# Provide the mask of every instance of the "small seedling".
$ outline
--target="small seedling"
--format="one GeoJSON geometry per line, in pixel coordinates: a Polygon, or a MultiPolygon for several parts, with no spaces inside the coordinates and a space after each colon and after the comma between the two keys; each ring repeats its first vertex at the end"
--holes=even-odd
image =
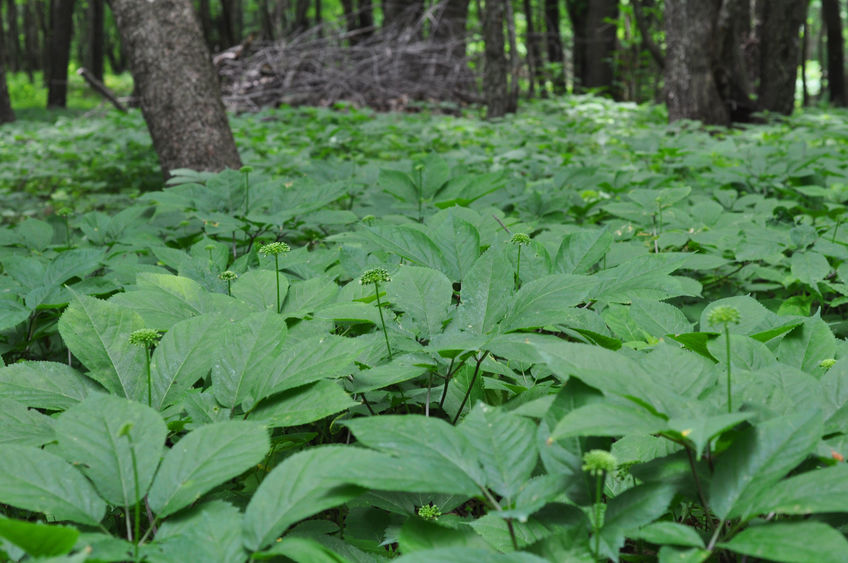
{"type": "Polygon", "coordinates": [[[510,242],[517,246],[517,256],[515,276],[515,288],[520,289],[520,273],[521,251],[522,246],[531,244],[531,239],[526,233],[516,233],[511,236],[510,242]]]}
{"type": "Polygon", "coordinates": [[[595,560],[600,560],[600,540],[602,487],[606,474],[616,470],[617,462],[616,458],[610,453],[606,451],[597,449],[586,452],[583,457],[583,463],[582,470],[588,472],[591,476],[595,477],[595,496],[593,525],[594,549],[595,560]]]}
{"type": "Polygon", "coordinates": [[[145,349],[145,358],[147,385],[148,406],[152,406],[152,383],[151,378],[150,363],[152,348],[161,336],[158,330],[151,329],[140,329],[130,333],[129,342],[134,345],[143,346],[145,349]]]}
{"type": "Polygon", "coordinates": [[[249,209],[249,175],[253,170],[253,168],[249,166],[243,166],[240,170],[243,175],[244,181],[245,202],[244,215],[247,216],[249,209]]]}
{"type": "Polygon", "coordinates": [[[729,324],[738,324],[740,321],[740,314],[738,310],[732,307],[726,306],[717,306],[708,314],[708,322],[712,325],[723,325],[724,329],[726,360],[726,374],[727,396],[728,412],[732,413],[732,396],[731,391],[732,379],[731,356],[731,348],[729,330],[729,324]]]}
{"type": "Polygon", "coordinates": [[[375,295],[377,302],[378,310],[385,339],[389,359],[392,360],[392,353],[385,325],[380,296],[379,284],[382,282],[388,282],[392,280],[386,269],[379,267],[367,270],[360,276],[360,284],[365,285],[373,284],[375,289],[375,295]]]}
{"type": "Polygon", "coordinates": [[[227,292],[228,296],[231,296],[231,283],[238,278],[238,275],[234,272],[230,270],[227,270],[219,274],[219,280],[226,281],[227,285],[227,292]]]}

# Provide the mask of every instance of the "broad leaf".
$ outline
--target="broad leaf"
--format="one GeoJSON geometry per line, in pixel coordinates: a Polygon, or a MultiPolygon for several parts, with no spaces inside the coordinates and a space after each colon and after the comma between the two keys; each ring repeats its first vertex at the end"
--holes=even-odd
{"type": "Polygon", "coordinates": [[[103,390],[98,385],[67,365],[53,362],[23,362],[0,368],[0,398],[13,399],[27,406],[49,410],[64,410],[81,401],[94,390],[103,390]]]}
{"type": "Polygon", "coordinates": [[[848,550],[848,542],[844,535],[825,523],[817,522],[793,522],[791,523],[775,523],[753,526],[744,530],[727,542],[716,544],[720,547],[748,556],[779,562],[792,563],[810,561],[825,563],[839,563],[843,561],[848,550]]]}
{"type": "Polygon", "coordinates": [[[242,473],[262,460],[270,446],[267,432],[263,426],[257,423],[244,421],[227,421],[204,426],[187,434],[168,451],[163,460],[148,497],[151,509],[161,518],[173,513],[197,500],[204,493],[223,482],[242,473]]]}
{"type": "Polygon", "coordinates": [[[316,421],[359,404],[346,393],[338,383],[331,381],[319,381],[314,383],[282,392],[263,401],[249,415],[250,420],[262,422],[269,428],[296,426],[316,421]]]}
{"type": "MultiPolygon", "coordinates": [[[[391,281],[386,286],[386,297],[394,306],[405,312],[409,323],[422,338],[429,340],[432,336],[440,333],[443,325],[447,318],[453,292],[450,280],[442,273],[428,268],[414,267],[402,267],[394,274],[391,281]]],[[[404,320],[401,325],[407,324],[404,320]]]]}
{"type": "Polygon", "coordinates": [[[4,443],[38,447],[55,440],[54,425],[54,420],[34,409],[29,409],[17,401],[0,397],[0,444],[4,443]]]}
{"type": "Polygon", "coordinates": [[[502,249],[491,248],[477,259],[462,283],[461,304],[457,312],[456,324],[459,329],[475,334],[484,334],[490,332],[502,318],[506,312],[513,293],[514,282],[513,277],[514,273],[502,249]]]}
{"type": "Polygon", "coordinates": [[[602,547],[608,557],[615,559],[627,532],[636,530],[660,517],[667,509],[676,492],[674,485],[669,483],[650,483],[636,486],[618,495],[609,501],[604,515],[603,526],[600,532],[600,536],[602,547]]]}
{"type": "Polygon", "coordinates": [[[848,512],[848,465],[841,463],[824,469],[815,469],[788,478],[761,492],[752,502],[749,512],[753,514],[767,514],[773,512],[783,514],[795,514],[802,515],[827,512],[848,512]]]}
{"type": "Polygon", "coordinates": [[[73,527],[57,525],[49,525],[0,517],[0,537],[7,540],[23,550],[33,558],[55,556],[67,554],[75,546],[80,531],[73,527]]]}

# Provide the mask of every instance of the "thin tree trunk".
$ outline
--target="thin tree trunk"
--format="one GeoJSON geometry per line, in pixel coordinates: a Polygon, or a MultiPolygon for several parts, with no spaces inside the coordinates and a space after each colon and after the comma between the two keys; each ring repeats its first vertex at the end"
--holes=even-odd
{"type": "Polygon", "coordinates": [[[633,0],[632,5],[636,23],[642,39],[642,43],[649,52],[661,71],[664,67],[664,56],[660,48],[654,40],[649,26],[644,13],[642,3],[645,0],[633,0]]]}
{"type": "Polygon", "coordinates": [[[807,0],[759,0],[757,18],[759,22],[757,37],[760,51],[758,100],[763,109],[787,115],[791,113],[794,107],[795,90],[800,54],[800,42],[799,35],[806,16],[808,4],[807,0]]]}
{"type": "Polygon", "coordinates": [[[308,11],[310,0],[296,0],[295,5],[295,14],[293,26],[295,33],[301,33],[307,30],[309,26],[308,15],[308,11]]]}
{"type": "Polygon", "coordinates": [[[318,31],[319,37],[323,37],[323,30],[322,26],[323,22],[322,11],[322,0],[315,0],[315,25],[318,26],[318,31]]]}
{"type": "Polygon", "coordinates": [[[716,51],[716,30],[721,0],[665,0],[666,53],[665,78],[669,120],[692,119],[715,125],[728,125],[730,121],[729,112],[720,95],[713,75],[713,55],[716,51]]]}
{"type": "Polygon", "coordinates": [[[809,105],[809,93],[807,79],[807,64],[809,26],[805,20],[802,30],[801,59],[800,69],[802,86],[802,106],[805,107],[809,105]]]}
{"type": "Polygon", "coordinates": [[[544,83],[542,68],[541,51],[538,37],[535,27],[533,8],[531,0],[523,0],[523,7],[525,15],[526,29],[525,42],[527,46],[527,62],[529,79],[528,82],[528,93],[531,98],[535,95],[535,87],[537,83],[539,87],[540,93],[544,98],[547,93],[544,83]]]}
{"type": "Polygon", "coordinates": [[[165,176],[178,167],[198,170],[220,170],[224,168],[239,168],[241,163],[221,99],[218,80],[202,35],[201,29],[190,0],[159,0],[154,3],[131,0],[110,0],[117,26],[128,54],[139,101],[165,176]]]}
{"type": "Polygon", "coordinates": [[[23,64],[31,83],[34,82],[34,73],[39,67],[41,42],[39,38],[39,29],[34,7],[31,1],[29,0],[24,4],[23,20],[24,30],[24,56],[23,64]]]}
{"type": "Polygon", "coordinates": [[[509,96],[507,108],[507,112],[514,113],[518,108],[518,100],[520,91],[519,86],[519,73],[520,61],[517,50],[517,41],[515,27],[514,14],[511,0],[503,0],[505,8],[505,12],[507,27],[507,33],[510,51],[509,54],[510,74],[509,89],[509,96]]]}
{"type": "Polygon", "coordinates": [[[72,32],[74,0],[53,0],[53,8],[51,16],[52,31],[50,41],[50,62],[48,84],[47,107],[66,107],[67,101],[67,78],[71,44],[72,32]]]}
{"type": "Polygon", "coordinates": [[[469,4],[469,0],[443,0],[441,10],[435,12],[435,21],[431,28],[431,36],[433,41],[449,45],[451,58],[453,61],[465,59],[467,47],[466,40],[466,29],[469,4]]]}
{"type": "Polygon", "coordinates": [[[90,40],[88,69],[96,79],[102,82],[104,75],[104,47],[105,43],[104,32],[104,5],[103,0],[89,0],[89,14],[90,40]]]}
{"type": "Polygon", "coordinates": [[[369,37],[373,34],[374,25],[373,10],[373,5],[371,0],[358,0],[358,25],[362,39],[369,37]]]}
{"type": "Polygon", "coordinates": [[[619,12],[618,0],[592,0],[588,14],[586,35],[587,41],[585,73],[582,81],[585,88],[597,89],[603,93],[615,95],[615,62],[617,23],[619,12]]]}
{"type": "Polygon", "coordinates": [[[752,44],[751,35],[751,19],[750,0],[725,0],[720,8],[717,26],[717,45],[718,51],[713,58],[714,75],[720,96],[729,109],[731,121],[749,121],[751,114],[759,109],[753,98],[753,87],[750,81],[749,58],[745,47],[752,44]]]}
{"type": "MultiPolygon", "coordinates": [[[[845,93],[844,46],[839,0],[822,0],[822,18],[827,34],[827,67],[828,89],[831,103],[838,106],[845,106],[847,101],[845,93]]],[[[802,63],[806,62],[806,32],[805,34],[802,63]]]]}
{"type": "Polygon", "coordinates": [[[15,121],[15,115],[11,106],[11,102],[7,86],[5,67],[5,50],[2,17],[2,11],[0,11],[0,124],[7,123],[15,121]]]}
{"type": "Polygon", "coordinates": [[[501,117],[506,114],[508,110],[507,62],[504,51],[505,45],[503,28],[504,24],[504,0],[486,0],[483,15],[483,34],[485,43],[483,87],[487,105],[487,118],[501,117]]]}
{"type": "Polygon", "coordinates": [[[9,70],[14,72],[21,69],[23,65],[21,59],[18,20],[16,0],[7,0],[8,35],[6,36],[8,48],[7,58],[9,62],[9,70]]]}
{"type": "Polygon", "coordinates": [[[209,0],[200,0],[198,8],[198,15],[200,20],[203,36],[210,51],[214,48],[213,39],[213,27],[211,15],[211,9],[209,0]]]}
{"type": "Polygon", "coordinates": [[[544,10],[545,14],[547,57],[549,62],[553,68],[552,82],[555,95],[565,93],[566,87],[563,46],[560,30],[560,13],[558,0],[544,0],[544,10]]]}

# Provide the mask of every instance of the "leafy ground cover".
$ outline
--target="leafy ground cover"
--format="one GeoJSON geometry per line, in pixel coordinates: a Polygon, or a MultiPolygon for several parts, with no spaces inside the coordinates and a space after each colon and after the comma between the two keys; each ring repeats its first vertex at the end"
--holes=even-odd
{"type": "Polygon", "coordinates": [[[455,561],[728,560],[741,556],[779,561],[842,561],[848,499],[848,366],[844,306],[848,301],[848,228],[841,226],[848,196],[846,114],[812,110],[786,121],[734,131],[705,131],[690,123],[664,126],[662,112],[586,98],[541,102],[500,123],[430,115],[379,115],[353,108],[276,110],[232,120],[247,168],[215,174],[182,171],[162,189],[148,190],[156,173],[138,115],[17,125],[1,136],[6,227],[0,231],[0,354],[0,538],[9,559],[51,557],[57,560],[235,561],[286,557],[298,561],[455,561]]]}

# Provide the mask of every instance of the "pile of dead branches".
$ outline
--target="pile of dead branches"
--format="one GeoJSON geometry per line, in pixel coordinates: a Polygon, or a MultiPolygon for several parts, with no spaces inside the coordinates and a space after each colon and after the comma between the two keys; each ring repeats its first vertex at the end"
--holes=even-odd
{"type": "Polygon", "coordinates": [[[406,110],[411,101],[450,102],[459,105],[479,102],[477,80],[466,58],[456,56],[458,41],[464,45],[464,38],[436,41],[423,37],[422,22],[397,28],[359,31],[357,35],[325,29],[313,29],[288,39],[265,43],[253,42],[235,47],[215,56],[214,60],[221,78],[224,101],[230,111],[254,111],[283,104],[325,106],[344,101],[381,110],[406,110]]]}

